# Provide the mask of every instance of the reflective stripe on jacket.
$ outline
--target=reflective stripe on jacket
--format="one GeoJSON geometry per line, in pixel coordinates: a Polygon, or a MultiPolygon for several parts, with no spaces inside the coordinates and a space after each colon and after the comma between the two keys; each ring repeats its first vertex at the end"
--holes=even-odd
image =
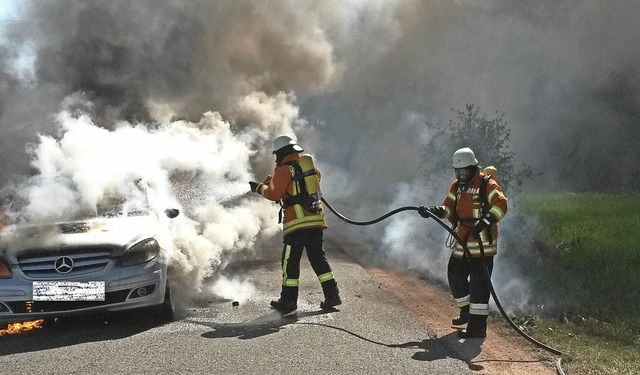
{"type": "MultiPolygon", "coordinates": [[[[260,184],[258,190],[263,197],[273,201],[280,202],[287,196],[294,196],[300,193],[298,183],[294,183],[292,177],[295,173],[295,168],[284,164],[291,161],[299,162],[300,156],[298,153],[293,153],[286,156],[283,160],[281,166],[276,167],[272,180],[268,185],[260,184]]],[[[286,235],[300,229],[309,228],[320,228],[325,229],[327,226],[324,216],[324,210],[321,210],[317,213],[312,213],[306,210],[300,205],[295,204],[284,209],[283,227],[284,235],[286,235]]],[[[315,168],[318,180],[320,180],[320,174],[319,169],[315,168]]]]}
{"type": "MultiPolygon", "coordinates": [[[[477,239],[471,235],[469,231],[477,222],[482,215],[482,202],[484,198],[480,196],[480,185],[484,183],[484,173],[480,172],[472,178],[466,191],[462,192],[457,187],[457,180],[452,182],[448,193],[443,202],[447,219],[457,220],[456,232],[461,239],[465,241],[472,257],[478,257],[482,256],[477,239]]],[[[507,199],[502,190],[501,186],[493,179],[489,179],[486,183],[486,197],[488,204],[488,211],[495,223],[491,225],[480,233],[485,256],[492,256],[497,253],[498,223],[507,213],[507,199]]],[[[457,242],[452,251],[454,256],[460,258],[464,258],[464,248],[457,242]]]]}

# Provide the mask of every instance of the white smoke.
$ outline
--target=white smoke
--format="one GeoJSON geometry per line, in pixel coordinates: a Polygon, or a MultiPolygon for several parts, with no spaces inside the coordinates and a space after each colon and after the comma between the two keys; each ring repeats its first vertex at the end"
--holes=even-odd
{"type": "Polygon", "coordinates": [[[251,283],[235,278],[230,278],[222,276],[211,285],[211,292],[216,295],[224,299],[236,301],[242,303],[251,297],[255,292],[255,288],[251,283]]]}
{"type": "MultiPolygon", "coordinates": [[[[239,133],[233,133],[230,124],[216,112],[206,112],[197,123],[178,121],[153,124],[132,124],[121,120],[110,131],[95,124],[88,114],[74,112],[69,109],[84,99],[82,94],[67,98],[64,109],[55,117],[59,132],[57,137],[41,135],[32,152],[32,165],[38,172],[37,177],[69,176],[77,184],[81,203],[92,208],[110,192],[124,192],[132,181],[143,181],[149,188],[152,204],[159,213],[168,208],[181,208],[181,215],[167,224],[170,234],[163,245],[168,252],[171,272],[182,291],[202,292],[203,282],[214,273],[221,264],[235,252],[251,251],[259,236],[268,237],[278,234],[278,224],[274,216],[277,211],[273,205],[260,197],[248,194],[248,181],[256,179],[251,170],[251,158],[272,134],[290,130],[297,114],[294,105],[286,101],[286,96],[277,96],[257,104],[249,97],[239,105],[251,108],[257,128],[247,128],[239,133]]],[[[38,184],[28,194],[30,201],[23,214],[30,222],[55,221],[78,205],[78,198],[58,186],[38,184]]],[[[83,107],[91,107],[91,103],[83,102],[83,107]]]]}

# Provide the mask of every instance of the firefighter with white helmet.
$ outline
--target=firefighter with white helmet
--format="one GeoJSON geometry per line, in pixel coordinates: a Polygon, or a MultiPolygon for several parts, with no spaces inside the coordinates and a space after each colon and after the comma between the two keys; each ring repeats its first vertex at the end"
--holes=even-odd
{"type": "Polygon", "coordinates": [[[440,218],[449,219],[455,227],[456,235],[466,243],[469,253],[465,252],[461,244],[456,242],[453,247],[447,270],[449,285],[456,304],[460,309],[460,315],[451,322],[455,325],[467,325],[466,329],[459,331],[459,336],[465,338],[486,338],[486,324],[489,311],[490,285],[484,272],[485,265],[491,276],[493,266],[493,256],[497,254],[498,222],[507,214],[507,199],[496,179],[496,168],[488,167],[481,171],[474,153],[469,147],[457,149],[453,155],[453,167],[457,178],[452,183],[442,205],[429,207],[421,206],[418,212],[425,218],[429,217],[428,211],[440,218]]]}
{"type": "Polygon", "coordinates": [[[300,269],[300,260],[304,249],[322,287],[325,299],[320,304],[321,309],[330,309],[342,303],[337,284],[323,248],[323,230],[327,228],[320,193],[320,172],[315,165],[310,154],[299,154],[304,151],[292,134],[283,134],[273,139],[273,153],[276,157],[276,166],[273,178],[269,175],[263,183],[249,182],[251,191],[260,194],[265,198],[280,203],[282,208],[280,213],[283,226],[282,283],[280,298],[271,302],[272,307],[286,314],[297,309],[298,289],[300,269]]]}
{"type": "Polygon", "coordinates": [[[460,187],[465,191],[469,181],[472,173],[477,170],[478,162],[473,151],[469,148],[461,148],[456,151],[453,155],[453,167],[455,171],[457,180],[460,187]]]}

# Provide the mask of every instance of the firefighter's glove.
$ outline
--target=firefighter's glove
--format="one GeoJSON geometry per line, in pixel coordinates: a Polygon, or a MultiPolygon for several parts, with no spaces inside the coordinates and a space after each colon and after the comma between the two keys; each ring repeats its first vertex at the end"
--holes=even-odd
{"type": "Polygon", "coordinates": [[[488,227],[494,221],[490,214],[486,213],[475,225],[475,229],[476,233],[480,233],[488,227]]]}
{"type": "Polygon", "coordinates": [[[249,182],[251,192],[259,193],[258,189],[260,184],[256,182],[253,181],[249,182]]]}
{"type": "Polygon", "coordinates": [[[418,209],[418,213],[424,218],[428,218],[432,217],[428,214],[431,213],[439,218],[442,218],[445,214],[445,208],[442,206],[429,206],[431,207],[420,206],[418,209]]]}

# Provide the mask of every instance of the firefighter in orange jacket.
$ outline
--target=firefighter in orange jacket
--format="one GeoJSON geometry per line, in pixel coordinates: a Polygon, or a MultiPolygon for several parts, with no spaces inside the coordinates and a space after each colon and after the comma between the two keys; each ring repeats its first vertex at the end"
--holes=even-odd
{"type": "Polygon", "coordinates": [[[470,254],[466,254],[460,243],[455,243],[448,265],[448,279],[451,292],[460,311],[460,316],[452,320],[452,324],[457,325],[467,324],[467,328],[458,332],[459,336],[465,338],[486,338],[487,318],[489,314],[490,285],[483,268],[486,265],[490,277],[493,267],[493,256],[497,254],[498,223],[507,213],[507,199],[498,183],[488,172],[480,171],[477,160],[471,148],[461,148],[453,154],[453,164],[456,176],[441,206],[419,207],[419,214],[428,219],[428,211],[442,218],[448,219],[454,224],[456,233],[466,244],[470,254]]]}
{"type": "Polygon", "coordinates": [[[323,230],[327,228],[321,201],[319,185],[320,173],[314,164],[311,156],[307,154],[299,154],[304,151],[297,143],[293,135],[283,134],[273,139],[273,153],[276,157],[276,166],[273,178],[269,175],[262,183],[250,182],[251,191],[261,194],[264,198],[280,203],[284,212],[283,225],[282,277],[282,286],[280,298],[269,303],[274,309],[287,313],[297,309],[297,304],[300,268],[300,260],[304,249],[321,285],[325,300],[319,304],[322,309],[330,309],[342,303],[337,284],[323,248],[323,230]]]}

